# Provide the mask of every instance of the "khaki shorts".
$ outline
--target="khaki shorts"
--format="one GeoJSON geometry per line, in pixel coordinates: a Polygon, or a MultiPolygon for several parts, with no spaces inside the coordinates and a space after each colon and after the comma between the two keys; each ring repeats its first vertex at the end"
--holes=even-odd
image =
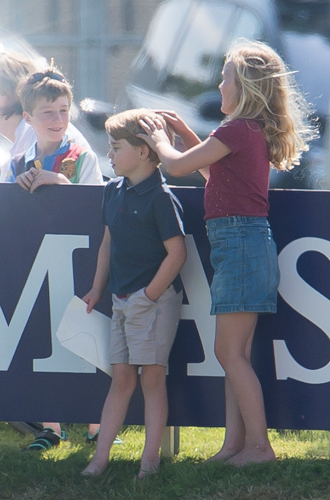
{"type": "Polygon", "coordinates": [[[156,365],[166,366],[176,333],[180,318],[182,301],[182,292],[177,293],[171,285],[157,301],[152,301],[145,295],[144,288],[128,295],[124,298],[119,298],[114,294],[112,295],[113,305],[113,310],[111,324],[111,339],[110,343],[111,351],[111,364],[126,363],[132,365],[156,365]]]}

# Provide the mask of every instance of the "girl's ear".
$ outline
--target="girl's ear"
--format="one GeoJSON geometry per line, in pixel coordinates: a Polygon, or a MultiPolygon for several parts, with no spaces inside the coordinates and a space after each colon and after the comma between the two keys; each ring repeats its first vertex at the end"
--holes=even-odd
{"type": "Polygon", "coordinates": [[[28,112],[24,111],[23,111],[22,115],[26,122],[31,125],[31,116],[28,112]]]}

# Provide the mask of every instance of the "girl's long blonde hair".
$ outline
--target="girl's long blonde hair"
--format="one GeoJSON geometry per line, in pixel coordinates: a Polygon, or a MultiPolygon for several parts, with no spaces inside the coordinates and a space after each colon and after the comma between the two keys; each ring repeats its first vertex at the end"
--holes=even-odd
{"type": "Polygon", "coordinates": [[[311,110],[297,86],[293,76],[279,55],[267,45],[258,41],[238,40],[226,54],[226,62],[231,61],[235,65],[237,77],[237,84],[240,90],[239,104],[233,113],[227,117],[225,121],[241,118],[254,119],[260,122],[268,147],[270,161],[274,167],[280,170],[288,170],[299,163],[302,152],[308,150],[308,142],[318,136],[316,125],[311,121],[311,110]]]}

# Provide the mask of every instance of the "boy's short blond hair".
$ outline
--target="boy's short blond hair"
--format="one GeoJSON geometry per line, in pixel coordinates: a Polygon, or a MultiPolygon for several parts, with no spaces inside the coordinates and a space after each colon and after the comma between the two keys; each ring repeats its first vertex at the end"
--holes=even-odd
{"type": "Polygon", "coordinates": [[[4,50],[0,52],[0,92],[9,98],[9,101],[5,108],[1,109],[1,115],[8,119],[14,114],[21,115],[23,110],[22,109],[21,103],[17,94],[17,89],[21,81],[27,78],[28,75],[36,72],[40,69],[41,61],[37,58],[35,59],[27,57],[20,53],[13,50],[4,50]]]}
{"type": "MultiPolygon", "coordinates": [[[[108,118],[105,124],[106,131],[113,139],[118,140],[124,139],[133,146],[139,146],[147,144],[142,138],[137,137],[137,134],[146,134],[139,122],[142,119],[147,116],[154,120],[156,118],[161,121],[165,131],[172,145],[174,142],[174,134],[172,128],[169,126],[161,115],[149,109],[143,108],[138,109],[132,109],[114,115],[108,118]]],[[[158,165],[160,161],[157,153],[148,146],[150,151],[149,156],[150,161],[158,165]]]]}
{"type": "Polygon", "coordinates": [[[73,97],[72,94],[71,86],[67,81],[62,73],[52,67],[51,67],[42,72],[30,75],[21,85],[19,89],[19,95],[23,110],[31,115],[39,99],[45,97],[48,102],[53,102],[58,98],[62,96],[67,96],[70,107],[71,106],[73,97]]]}

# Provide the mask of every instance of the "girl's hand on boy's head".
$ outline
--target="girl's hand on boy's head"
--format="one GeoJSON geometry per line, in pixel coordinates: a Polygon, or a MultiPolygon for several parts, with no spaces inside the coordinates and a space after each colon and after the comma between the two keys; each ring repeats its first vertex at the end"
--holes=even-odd
{"type": "Polygon", "coordinates": [[[157,149],[158,144],[165,142],[170,145],[170,141],[166,133],[160,120],[154,119],[148,116],[145,116],[144,119],[139,121],[139,123],[145,132],[145,134],[137,134],[137,138],[138,137],[142,139],[153,149],[157,149]]]}
{"type": "Polygon", "coordinates": [[[187,129],[191,130],[190,129],[186,123],[184,121],[175,111],[163,110],[155,110],[156,113],[161,115],[165,120],[172,128],[175,133],[179,136],[180,136],[185,133],[187,129]]]}
{"type": "MultiPolygon", "coordinates": [[[[201,142],[199,138],[195,133],[185,122],[175,111],[159,110],[154,111],[159,114],[164,118],[167,123],[173,130],[176,135],[180,137],[186,149],[189,149],[194,146],[201,142]]],[[[178,145],[177,149],[181,150],[180,146],[178,145]]]]}

